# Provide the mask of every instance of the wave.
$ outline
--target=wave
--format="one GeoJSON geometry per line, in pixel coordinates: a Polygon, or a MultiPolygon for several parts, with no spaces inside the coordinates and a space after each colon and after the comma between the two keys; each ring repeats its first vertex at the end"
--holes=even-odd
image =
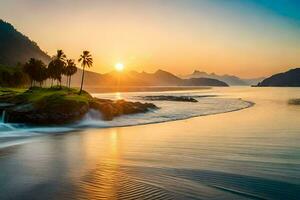
{"type": "MultiPolygon", "coordinates": [[[[192,104],[185,102],[170,102],[160,101],[155,103],[160,109],[156,110],[152,110],[146,113],[122,116],[118,117],[111,121],[103,121],[100,112],[91,109],[82,120],[72,124],[61,126],[49,126],[45,127],[31,126],[23,124],[16,124],[4,123],[5,113],[3,113],[0,123],[0,138],[25,137],[34,136],[52,133],[62,133],[89,128],[101,128],[118,127],[140,125],[158,123],[177,120],[188,119],[188,118],[202,116],[216,114],[230,112],[251,107],[254,103],[237,98],[218,98],[210,96],[197,95],[193,95],[193,98],[197,98],[198,102],[192,104]]],[[[134,96],[125,98],[129,100],[135,100],[140,97],[134,96]]]]}

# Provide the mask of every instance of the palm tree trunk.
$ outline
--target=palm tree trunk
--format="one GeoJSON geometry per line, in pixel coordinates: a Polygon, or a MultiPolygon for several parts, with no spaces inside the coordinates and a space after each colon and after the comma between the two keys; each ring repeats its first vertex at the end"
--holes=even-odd
{"type": "Polygon", "coordinates": [[[71,75],[69,78],[69,89],[71,86],[71,75]]]}
{"type": "Polygon", "coordinates": [[[82,77],[80,90],[79,94],[81,94],[83,86],[84,77],[85,73],[85,66],[83,66],[83,70],[82,77]]]}

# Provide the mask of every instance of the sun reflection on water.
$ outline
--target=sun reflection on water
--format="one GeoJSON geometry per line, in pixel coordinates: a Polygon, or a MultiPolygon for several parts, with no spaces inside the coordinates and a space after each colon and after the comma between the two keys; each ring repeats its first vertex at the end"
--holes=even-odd
{"type": "Polygon", "coordinates": [[[118,92],[116,92],[115,95],[115,99],[119,100],[123,99],[122,93],[118,92]]]}

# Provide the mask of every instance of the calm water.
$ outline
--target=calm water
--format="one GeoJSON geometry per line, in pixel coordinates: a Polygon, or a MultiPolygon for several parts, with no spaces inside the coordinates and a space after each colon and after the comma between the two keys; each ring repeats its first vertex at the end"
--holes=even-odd
{"type": "MultiPolygon", "coordinates": [[[[222,110],[227,113],[197,117],[184,120],[145,125],[114,128],[99,128],[77,129],[73,132],[65,134],[47,134],[42,137],[30,137],[25,140],[15,140],[22,144],[0,149],[0,199],[183,199],[299,199],[300,195],[300,107],[286,104],[289,98],[300,98],[300,88],[262,88],[232,87],[193,92],[189,91],[181,91],[181,95],[196,95],[203,94],[222,95],[216,98],[200,100],[201,105],[190,104],[158,102],[162,109],[157,113],[149,113],[154,119],[163,115],[171,114],[178,118],[178,114],[182,114],[185,105],[187,111],[198,115],[200,111],[207,112],[205,108],[209,107],[218,111],[222,110]],[[252,107],[234,112],[226,112],[250,106],[247,102],[242,101],[236,98],[240,98],[256,103],[252,107]]],[[[128,122],[141,120],[148,124],[147,117],[143,116],[129,118],[128,122]]],[[[117,94],[129,99],[136,99],[140,94],[117,94]]],[[[90,126],[89,121],[95,121],[93,115],[80,123],[90,126]]],[[[120,125],[119,119],[106,126],[120,125]]],[[[34,132],[39,135],[38,131],[34,132]]]]}

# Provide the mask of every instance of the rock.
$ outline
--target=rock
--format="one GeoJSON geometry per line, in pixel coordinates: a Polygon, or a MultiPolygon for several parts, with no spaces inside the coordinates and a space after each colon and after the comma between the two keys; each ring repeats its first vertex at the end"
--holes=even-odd
{"type": "MultiPolygon", "coordinates": [[[[101,112],[104,120],[111,120],[115,117],[122,115],[129,114],[142,113],[157,108],[154,104],[148,103],[132,102],[121,100],[114,101],[107,99],[100,99],[94,98],[85,91],[80,96],[77,90],[73,89],[65,88],[60,89],[56,88],[33,88],[18,94],[10,94],[0,99],[0,111],[6,110],[5,121],[11,123],[22,123],[43,125],[64,124],[74,122],[83,118],[86,113],[91,109],[95,109],[101,112]]],[[[4,92],[0,90],[3,94],[4,92]]]]}
{"type": "Polygon", "coordinates": [[[197,102],[199,101],[195,99],[195,98],[187,96],[167,96],[161,95],[163,96],[147,96],[141,97],[145,100],[158,101],[174,101],[191,102],[197,102]]]}
{"type": "Polygon", "coordinates": [[[67,102],[51,110],[49,109],[40,109],[36,108],[31,104],[24,104],[13,107],[6,110],[6,122],[15,123],[40,124],[38,125],[60,124],[64,124],[73,122],[80,119],[88,112],[89,108],[87,104],[75,104],[72,102],[67,102]]]}
{"type": "Polygon", "coordinates": [[[288,104],[293,105],[300,105],[300,99],[290,99],[288,102],[288,104]]]}
{"type": "Polygon", "coordinates": [[[127,101],[123,100],[111,101],[112,100],[100,99],[94,98],[94,100],[90,102],[90,108],[97,110],[102,113],[103,119],[106,120],[112,120],[113,118],[118,116],[131,114],[142,113],[146,112],[152,109],[157,109],[157,108],[154,104],[150,103],[132,102],[127,101]]]}

